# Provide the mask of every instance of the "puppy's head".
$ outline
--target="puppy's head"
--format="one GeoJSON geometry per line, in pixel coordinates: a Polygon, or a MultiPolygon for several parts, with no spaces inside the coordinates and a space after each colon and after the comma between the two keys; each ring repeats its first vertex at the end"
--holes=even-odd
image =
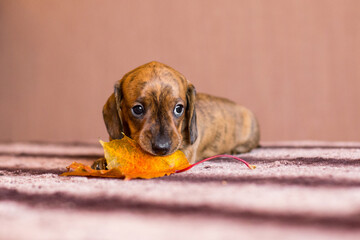
{"type": "Polygon", "coordinates": [[[121,132],[123,132],[137,142],[144,151],[154,155],[167,155],[172,153],[178,149],[181,145],[187,144],[191,144],[197,139],[197,131],[195,105],[195,89],[193,85],[187,81],[183,75],[166,65],[156,62],[152,62],[139,67],[128,73],[119,81],[115,84],[114,93],[109,98],[103,109],[103,116],[110,138],[114,139],[121,138],[121,132]]]}

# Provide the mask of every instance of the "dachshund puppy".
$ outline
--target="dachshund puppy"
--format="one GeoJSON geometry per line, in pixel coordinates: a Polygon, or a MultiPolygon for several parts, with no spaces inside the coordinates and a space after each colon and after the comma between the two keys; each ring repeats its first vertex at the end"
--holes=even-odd
{"type": "MultiPolygon", "coordinates": [[[[151,62],[135,69],[127,74],[115,84],[114,92],[108,99],[103,109],[103,116],[110,139],[118,139],[122,137],[122,132],[136,141],[143,150],[153,155],[158,155],[162,156],[171,154],[180,148],[185,154],[191,164],[209,156],[226,153],[245,153],[258,146],[260,137],[258,123],[252,112],[245,108],[229,100],[204,94],[197,94],[193,85],[180,73],[167,65],[157,62],[151,62]]],[[[94,162],[93,168],[102,169],[106,167],[103,161],[94,162]]]]}

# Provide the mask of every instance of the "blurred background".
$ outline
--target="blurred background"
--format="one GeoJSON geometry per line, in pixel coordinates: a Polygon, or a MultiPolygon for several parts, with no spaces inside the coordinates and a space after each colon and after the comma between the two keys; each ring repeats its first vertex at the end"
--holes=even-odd
{"type": "Polygon", "coordinates": [[[113,84],[127,72],[140,65],[155,60],[168,64],[182,73],[195,85],[198,91],[229,98],[253,110],[260,122],[263,141],[297,140],[360,141],[360,93],[360,1],[356,0],[172,0],[133,0],[129,1],[91,0],[58,1],[48,0],[0,0],[0,141],[96,142],[98,138],[108,139],[101,112],[103,105],[113,90],[113,84]]]}

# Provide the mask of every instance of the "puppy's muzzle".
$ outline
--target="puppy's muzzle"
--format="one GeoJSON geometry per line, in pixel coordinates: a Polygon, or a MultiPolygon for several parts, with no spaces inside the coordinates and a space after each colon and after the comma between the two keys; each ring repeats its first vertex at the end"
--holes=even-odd
{"type": "Polygon", "coordinates": [[[159,134],[153,139],[152,144],[152,149],[155,154],[158,155],[162,156],[168,154],[170,150],[172,142],[171,141],[170,137],[164,134],[159,134]]]}

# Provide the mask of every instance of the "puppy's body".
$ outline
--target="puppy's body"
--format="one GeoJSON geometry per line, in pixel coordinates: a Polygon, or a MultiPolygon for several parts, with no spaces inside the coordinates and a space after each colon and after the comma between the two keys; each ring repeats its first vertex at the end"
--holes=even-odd
{"type": "Polygon", "coordinates": [[[109,98],[103,109],[104,121],[111,139],[121,138],[121,131],[134,139],[144,151],[154,155],[168,155],[179,149],[183,151],[191,163],[213,155],[227,153],[240,153],[249,151],[259,145],[259,127],[254,115],[247,109],[229,100],[204,94],[196,94],[194,86],[180,73],[168,66],[157,62],[150,62],[131,71],[115,84],[115,91],[109,98]]]}
{"type": "Polygon", "coordinates": [[[247,109],[229,100],[205,94],[198,93],[196,96],[196,109],[198,129],[198,138],[193,144],[189,144],[185,141],[181,149],[186,155],[191,163],[195,162],[208,157],[219,154],[230,153],[234,154],[247,152],[258,146],[260,137],[258,124],[253,114],[247,109]]]}

